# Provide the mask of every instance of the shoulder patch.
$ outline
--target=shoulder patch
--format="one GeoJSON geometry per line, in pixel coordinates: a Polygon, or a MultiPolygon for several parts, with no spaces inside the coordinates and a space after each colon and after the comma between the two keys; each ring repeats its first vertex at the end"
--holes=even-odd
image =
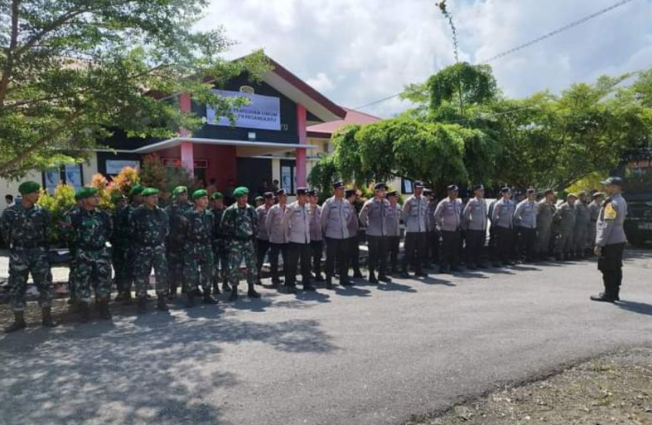
{"type": "Polygon", "coordinates": [[[617,209],[612,205],[614,204],[610,203],[605,207],[604,218],[607,220],[613,220],[617,218],[618,214],[617,209]]]}

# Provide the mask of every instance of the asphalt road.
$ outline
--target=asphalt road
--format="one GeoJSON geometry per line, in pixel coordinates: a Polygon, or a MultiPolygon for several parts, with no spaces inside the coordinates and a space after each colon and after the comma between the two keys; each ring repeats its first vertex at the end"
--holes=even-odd
{"type": "Polygon", "coordinates": [[[0,337],[0,424],[14,425],[73,424],[254,424],[277,425],[310,424],[398,424],[413,415],[435,411],[509,383],[530,379],[568,364],[624,346],[652,344],[652,251],[628,252],[620,306],[589,302],[588,296],[601,288],[600,276],[593,263],[528,266],[420,280],[397,280],[387,287],[360,286],[331,292],[321,289],[317,295],[288,295],[264,291],[264,299],[185,310],[177,307],[168,315],[153,312],[140,317],[118,313],[113,324],[95,322],[85,325],[68,324],[49,331],[32,326],[27,332],[0,337]]]}

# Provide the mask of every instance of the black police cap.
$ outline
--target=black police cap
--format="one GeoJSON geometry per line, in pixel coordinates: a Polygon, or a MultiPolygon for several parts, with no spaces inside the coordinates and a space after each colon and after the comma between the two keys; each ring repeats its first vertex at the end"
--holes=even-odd
{"type": "Polygon", "coordinates": [[[356,194],[356,190],[354,189],[347,189],[345,192],[345,197],[347,197],[347,198],[356,194]]]}

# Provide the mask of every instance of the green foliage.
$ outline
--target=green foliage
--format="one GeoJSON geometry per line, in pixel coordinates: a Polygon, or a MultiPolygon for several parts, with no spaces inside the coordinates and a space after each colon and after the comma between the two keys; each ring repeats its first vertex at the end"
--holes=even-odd
{"type": "Polygon", "coordinates": [[[111,193],[113,189],[114,184],[109,182],[102,174],[96,173],[98,174],[93,175],[91,181],[90,186],[98,189],[99,208],[107,210],[113,210],[114,206],[111,200],[111,193]]]}
{"type": "Polygon", "coordinates": [[[195,114],[180,112],[175,102],[161,102],[149,94],[166,93],[187,93],[200,102],[212,105],[219,113],[231,116],[232,107],[243,105],[244,99],[225,99],[211,93],[212,85],[194,76],[204,76],[219,84],[245,71],[255,79],[269,67],[261,51],[236,62],[226,61],[220,56],[232,43],[226,38],[222,29],[200,32],[192,30],[208,2],[204,0],[24,0],[3,3],[0,7],[0,144],[0,177],[17,179],[30,169],[47,168],[86,157],[97,140],[110,136],[109,128],[121,128],[131,136],[152,137],[170,137],[183,128],[193,130],[203,123],[195,114]]]}
{"type": "Polygon", "coordinates": [[[165,167],[165,186],[164,190],[171,193],[176,186],[184,186],[188,187],[190,193],[200,188],[201,184],[197,179],[190,175],[186,169],[182,167],[165,167]]]}
{"type": "Polygon", "coordinates": [[[166,169],[159,157],[155,154],[151,154],[144,157],[142,166],[138,174],[139,174],[140,182],[143,186],[156,188],[162,191],[168,191],[166,176],[166,169]]]}
{"type": "Polygon", "coordinates": [[[489,65],[472,65],[468,63],[460,63],[446,67],[436,74],[429,78],[426,84],[430,91],[430,107],[431,111],[435,111],[447,103],[452,103],[459,104],[461,99],[466,108],[476,105],[489,103],[493,101],[497,98],[498,94],[497,84],[489,65]]]}
{"type": "Polygon", "coordinates": [[[335,165],[340,175],[347,183],[364,176],[360,175],[362,168],[358,142],[356,140],[356,133],[362,128],[358,125],[350,125],[341,129],[333,135],[331,141],[334,147],[334,151],[335,165]]]}
{"type": "Polygon", "coordinates": [[[140,182],[139,170],[135,168],[131,167],[124,167],[117,176],[114,177],[113,180],[114,187],[126,196],[128,196],[132,188],[140,182]]]}
{"type": "Polygon", "coordinates": [[[308,177],[308,183],[319,190],[320,194],[320,202],[332,196],[333,192],[333,183],[340,178],[335,161],[335,155],[331,155],[322,158],[318,163],[314,165],[308,177]]]}
{"type": "Polygon", "coordinates": [[[55,246],[62,246],[63,242],[61,239],[61,224],[64,220],[64,214],[72,208],[75,204],[74,195],[75,197],[75,191],[73,186],[64,184],[60,184],[55,189],[53,195],[51,195],[45,191],[41,191],[41,194],[38,203],[40,205],[51,213],[52,221],[52,238],[51,243],[55,246]]]}

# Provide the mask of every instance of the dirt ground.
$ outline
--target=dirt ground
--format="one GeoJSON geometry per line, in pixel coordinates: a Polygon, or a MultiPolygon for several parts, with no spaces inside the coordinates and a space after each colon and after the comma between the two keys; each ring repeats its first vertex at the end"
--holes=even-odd
{"type": "Polygon", "coordinates": [[[482,399],[457,406],[441,414],[428,418],[416,419],[405,425],[514,425],[519,424],[601,425],[612,424],[635,425],[652,424],[652,348],[647,347],[623,351],[581,364],[545,379],[494,393],[482,399]]]}

